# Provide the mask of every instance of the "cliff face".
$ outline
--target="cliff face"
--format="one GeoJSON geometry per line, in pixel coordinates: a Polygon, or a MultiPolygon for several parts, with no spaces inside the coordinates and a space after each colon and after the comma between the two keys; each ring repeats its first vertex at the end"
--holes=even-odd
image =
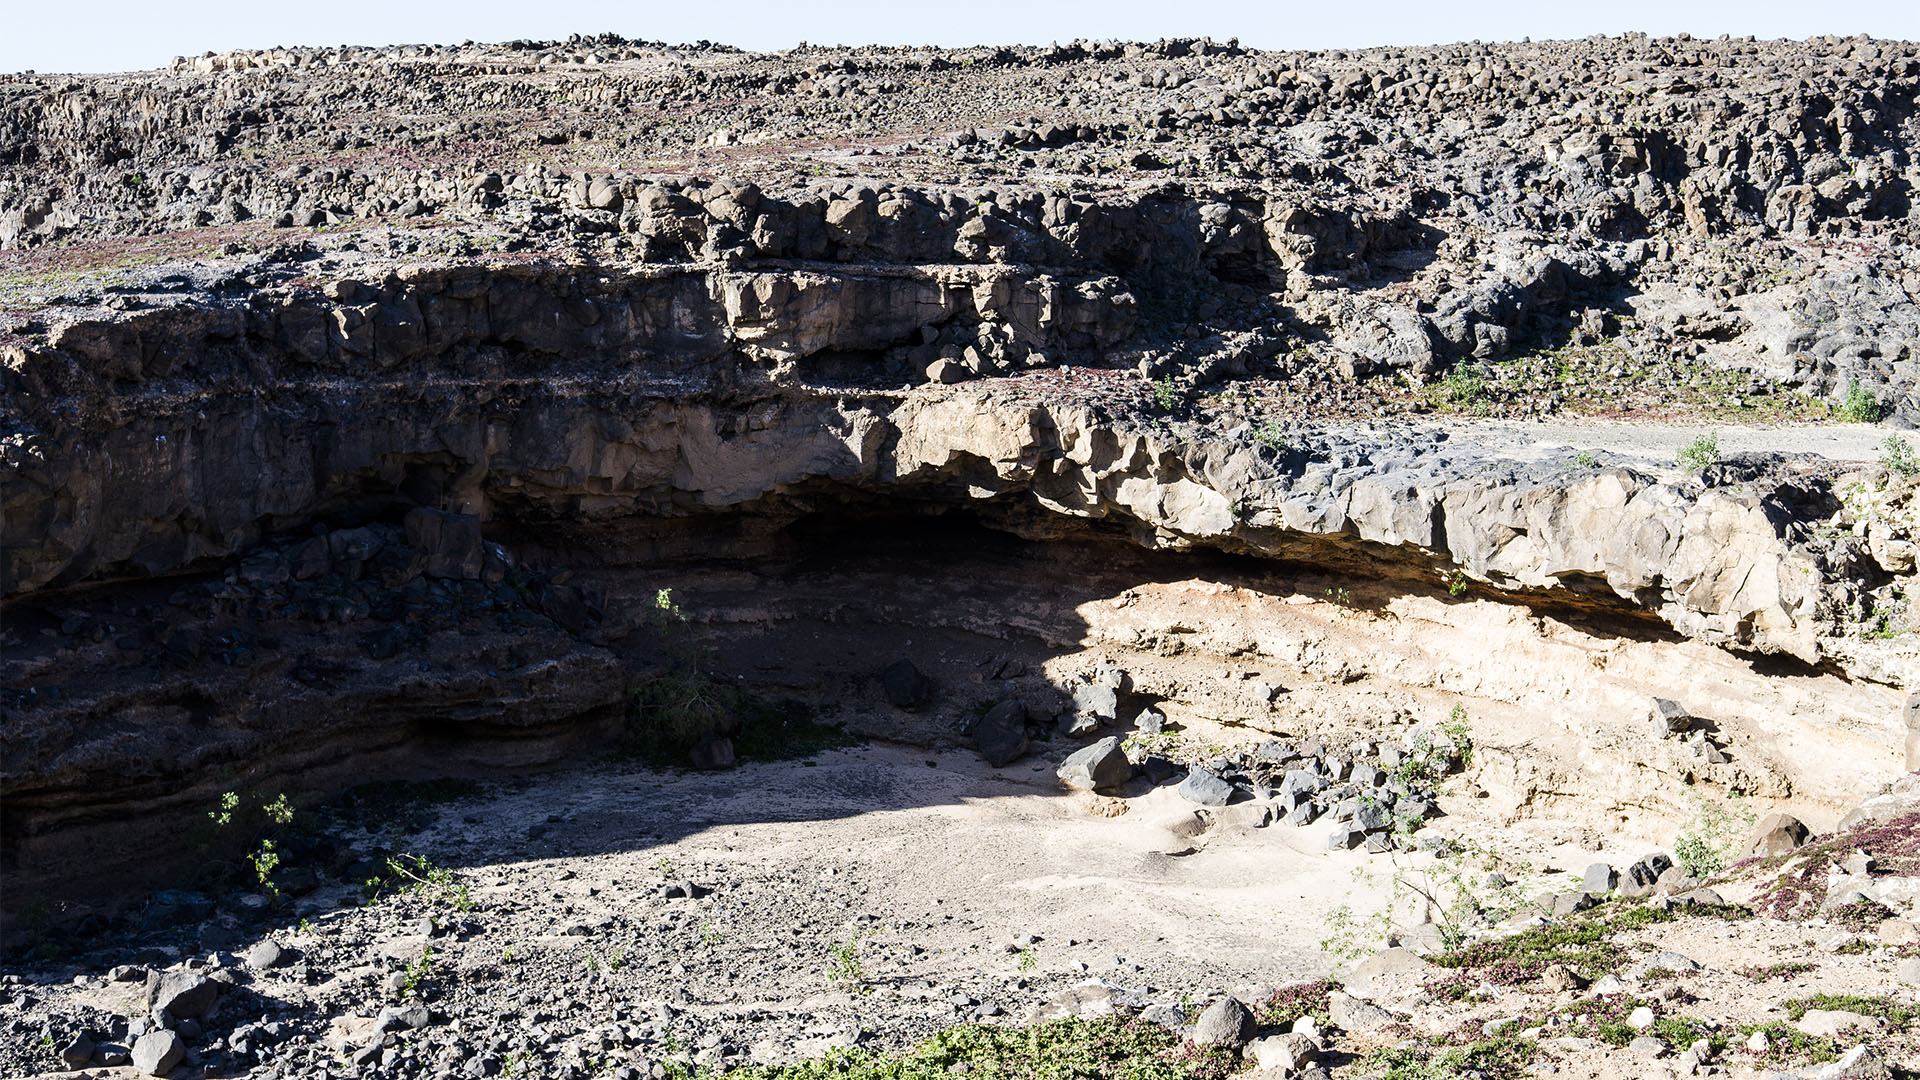
{"type": "Polygon", "coordinates": [[[1486,420],[1915,423],[1914,49],[1890,42],[1769,45],[1627,42],[1281,56],[1194,44],[936,55],[765,56],[607,44],[589,49],[233,54],[136,77],[0,82],[0,591],[8,605],[7,859],[23,880],[54,880],[77,850],[107,869],[138,859],[127,822],[197,807],[235,782],[310,782],[458,759],[478,768],[551,760],[613,731],[644,658],[623,641],[642,619],[618,594],[682,555],[747,565],[798,523],[947,512],[1034,540],[1122,538],[1150,552],[1212,550],[1418,593],[1439,587],[1900,685],[1914,668],[1898,630],[1915,565],[1912,463],[1890,444],[1881,468],[1816,458],[1806,429],[1782,429],[1774,453],[1702,455],[1687,468],[1617,432],[1611,451],[1486,420]],[[1049,113],[1005,124],[1016,103],[1049,113]]]}
{"type": "Polygon", "coordinates": [[[781,514],[781,504],[862,497],[1019,504],[1027,514],[1119,521],[1149,546],[1206,545],[1297,558],[1371,544],[1384,556],[1508,588],[1600,593],[1710,640],[1815,659],[1835,617],[1823,589],[1844,579],[1804,527],[1837,504],[1828,483],[1765,467],[1735,486],[1660,479],[1641,471],[1524,464],[1431,430],[1258,432],[1248,425],[1181,425],[1142,418],[1141,382],[1115,374],[1084,395],[1037,393],[1019,379],[991,379],[968,386],[913,385],[898,354],[934,348],[900,341],[996,327],[1018,347],[1067,359],[1122,340],[1129,324],[1127,294],[1068,288],[1006,266],[964,277],[951,268],[729,272],[721,268],[588,274],[550,267],[412,268],[376,283],[341,277],[319,291],[257,292],[235,305],[177,305],[63,327],[47,349],[13,349],[7,381],[24,427],[8,439],[6,584],[9,593],[209,566],[287,530],[421,505],[497,522],[569,529],[643,517],[746,511],[781,514]]]}

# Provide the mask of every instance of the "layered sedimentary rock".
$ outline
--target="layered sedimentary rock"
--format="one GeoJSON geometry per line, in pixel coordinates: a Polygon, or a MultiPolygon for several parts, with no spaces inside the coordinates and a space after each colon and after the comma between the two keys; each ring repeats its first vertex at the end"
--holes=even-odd
{"type": "Polygon", "coordinates": [[[1283,56],[1196,43],[963,53],[744,55],[616,44],[206,57],[161,75],[0,82],[0,505],[0,594],[8,603],[8,857],[40,874],[100,828],[100,861],[128,857],[114,831],[129,814],[187,809],[236,782],[387,768],[456,746],[478,767],[550,759],[611,730],[634,668],[617,639],[637,621],[567,574],[571,563],[644,569],[664,550],[750,559],[796,520],[947,510],[1029,537],[1116,533],[1153,550],[1208,548],[1432,589],[1437,583],[1900,684],[1914,665],[1891,626],[1916,567],[1910,458],[1862,469],[1792,453],[1715,460],[1514,448],[1477,423],[1484,417],[1591,415],[1914,422],[1913,96],[1920,72],[1909,44],[1650,41],[1283,56]],[[1015,101],[1048,113],[1007,123],[1015,101]]]}

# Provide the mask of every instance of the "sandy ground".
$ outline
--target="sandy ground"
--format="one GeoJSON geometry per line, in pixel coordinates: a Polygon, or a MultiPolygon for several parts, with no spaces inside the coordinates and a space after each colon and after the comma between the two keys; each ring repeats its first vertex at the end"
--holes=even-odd
{"type": "Polygon", "coordinates": [[[1597,420],[1552,420],[1539,422],[1479,422],[1469,425],[1445,425],[1457,437],[1488,443],[1511,456],[1538,460],[1564,450],[1585,450],[1614,455],[1647,465],[1674,469],[1678,451],[1705,435],[1715,434],[1722,457],[1740,453],[1812,454],[1838,462],[1870,462],[1878,460],[1889,437],[1896,434],[1885,427],[1867,424],[1834,424],[1758,427],[1735,425],[1660,424],[1597,420]]]}

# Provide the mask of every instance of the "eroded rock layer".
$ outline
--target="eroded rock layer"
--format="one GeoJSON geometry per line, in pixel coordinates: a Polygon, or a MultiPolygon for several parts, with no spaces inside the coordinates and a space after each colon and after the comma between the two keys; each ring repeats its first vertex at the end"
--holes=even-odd
{"type": "Polygon", "coordinates": [[[1916,423],[1915,47],[1860,40],[1762,44],[1630,38],[1610,42],[1275,55],[1195,42],[965,52],[804,50],[766,57],[600,40],[545,46],[228,54],[137,76],[0,80],[0,593],[7,601],[6,859],[22,880],[53,882],[79,856],[108,869],[129,861],[128,817],[189,811],[239,779],[263,783],[467,761],[474,769],[546,761],[608,734],[627,707],[644,604],[614,602],[572,567],[643,581],[674,558],[761,558],[798,522],[951,514],[1025,537],[1226,552],[1419,593],[1474,594],[1894,687],[1915,673],[1904,629],[1915,567],[1914,457],[1896,437],[1874,465],[1823,459],[1804,428],[1782,428],[1776,453],[1601,451],[1483,422],[1503,418],[1916,423]]]}

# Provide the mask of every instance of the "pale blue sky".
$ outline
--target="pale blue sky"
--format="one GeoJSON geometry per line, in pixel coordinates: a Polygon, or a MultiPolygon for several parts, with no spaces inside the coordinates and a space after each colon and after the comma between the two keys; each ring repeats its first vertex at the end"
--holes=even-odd
{"type": "Polygon", "coordinates": [[[614,3],[595,0],[335,0],[329,3],[259,0],[101,0],[73,7],[45,0],[0,0],[0,71],[114,71],[160,67],[175,55],[241,47],[549,38],[608,30],[633,38],[679,42],[708,39],[758,50],[782,49],[798,42],[967,45],[1064,41],[1077,37],[1145,39],[1209,35],[1264,48],[1320,48],[1450,41],[1562,38],[1627,31],[1804,38],[1811,35],[1867,33],[1886,38],[1920,39],[1920,0],[1760,0],[1756,2],[1656,0],[1552,0],[1466,4],[1430,0],[1325,0],[1316,3],[1204,2],[1200,0],[946,0],[813,0],[675,0],[669,3],[614,3]]]}

